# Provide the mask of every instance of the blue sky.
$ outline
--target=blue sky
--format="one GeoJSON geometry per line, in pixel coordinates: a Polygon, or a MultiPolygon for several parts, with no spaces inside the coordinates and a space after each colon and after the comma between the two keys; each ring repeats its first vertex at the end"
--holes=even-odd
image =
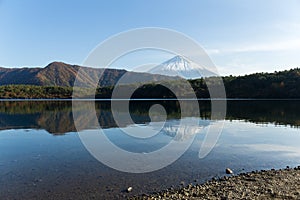
{"type": "Polygon", "coordinates": [[[191,37],[204,47],[222,75],[235,74],[247,74],[255,72],[279,70],[300,67],[300,1],[292,0],[223,0],[188,0],[184,1],[174,0],[109,0],[105,1],[47,0],[40,1],[36,0],[0,0],[0,66],[10,67],[31,66],[44,66],[53,61],[61,61],[73,64],[81,64],[93,48],[108,37],[129,29],[147,27],[159,27],[172,29],[183,33],[191,37]]]}

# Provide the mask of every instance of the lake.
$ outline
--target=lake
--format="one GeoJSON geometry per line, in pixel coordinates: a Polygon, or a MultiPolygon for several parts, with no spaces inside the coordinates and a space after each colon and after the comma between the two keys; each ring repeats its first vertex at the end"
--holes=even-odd
{"type": "MultiPolygon", "coordinates": [[[[199,158],[199,150],[205,138],[210,125],[219,121],[210,119],[210,101],[199,101],[200,115],[195,117],[194,111],[187,101],[186,108],[192,116],[186,120],[198,120],[198,126],[178,127],[181,116],[180,107],[177,101],[131,101],[129,108],[132,120],[117,123],[111,110],[111,101],[97,101],[94,105],[98,121],[107,138],[117,146],[129,152],[142,153],[146,154],[161,148],[166,145],[172,140],[183,142],[192,138],[192,143],[179,159],[164,168],[152,172],[142,173],[132,173],[122,172],[111,168],[95,159],[83,145],[81,136],[96,128],[87,125],[81,130],[74,124],[71,101],[0,101],[0,199],[123,199],[132,195],[155,192],[171,187],[178,187],[182,184],[201,183],[212,178],[217,178],[225,176],[225,170],[228,166],[236,174],[255,170],[284,168],[288,166],[294,167],[300,164],[300,130],[300,101],[296,100],[228,100],[226,120],[222,122],[223,128],[215,146],[205,158],[199,158]],[[146,127],[151,123],[162,126],[159,130],[157,135],[147,139],[135,138],[122,132],[135,130],[136,126],[146,127]],[[159,104],[164,106],[167,118],[163,125],[160,118],[155,118],[151,121],[148,113],[150,106],[159,104]],[[127,193],[126,188],[133,186],[133,192],[127,193]],[[76,131],[80,131],[80,136],[76,131]]],[[[119,101],[120,109],[123,101],[119,101]]],[[[85,123],[84,116],[81,123],[85,123]]]]}

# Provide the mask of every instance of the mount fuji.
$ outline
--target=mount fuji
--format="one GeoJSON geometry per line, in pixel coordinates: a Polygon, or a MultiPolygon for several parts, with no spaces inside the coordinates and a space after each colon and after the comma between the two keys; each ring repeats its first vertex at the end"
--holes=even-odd
{"type": "Polygon", "coordinates": [[[181,56],[176,56],[168,60],[157,66],[148,71],[149,73],[156,74],[171,76],[178,76],[187,79],[192,79],[211,76],[217,75],[214,72],[210,71],[199,65],[193,62],[188,60],[185,58],[181,56]]]}

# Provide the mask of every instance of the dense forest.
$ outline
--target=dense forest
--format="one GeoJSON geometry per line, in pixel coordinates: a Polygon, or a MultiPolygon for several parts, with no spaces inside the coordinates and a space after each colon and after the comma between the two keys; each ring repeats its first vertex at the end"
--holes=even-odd
{"type": "MultiPolygon", "coordinates": [[[[300,98],[300,71],[299,67],[294,69],[271,73],[258,73],[241,76],[230,76],[222,77],[224,84],[227,98],[277,98],[281,99],[292,98],[300,98]]],[[[176,88],[181,97],[187,98],[192,96],[191,92],[196,94],[198,98],[210,98],[209,91],[206,84],[214,85],[214,77],[209,77],[191,80],[188,80],[194,91],[189,91],[184,84],[180,80],[175,81],[161,82],[161,84],[157,84],[153,83],[145,84],[135,90],[131,97],[132,98],[176,98],[175,94],[170,89],[162,85],[171,85],[176,88]]],[[[0,98],[5,99],[19,98],[28,99],[35,99],[46,98],[63,99],[72,98],[73,87],[48,86],[16,85],[5,85],[0,87],[0,98]]],[[[95,97],[104,99],[111,98],[112,92],[115,88],[112,86],[108,87],[99,87],[96,92],[95,97]]],[[[124,92],[131,90],[137,86],[133,85],[122,85],[120,91],[126,91],[124,92]]],[[[80,89],[82,98],[86,98],[85,94],[88,94],[91,90],[83,88],[80,89]]],[[[122,94],[118,94],[118,98],[122,98],[122,94]]]]}
{"type": "Polygon", "coordinates": [[[6,85],[4,86],[0,86],[0,98],[5,99],[11,99],[15,98],[22,99],[37,99],[46,98],[44,99],[55,98],[63,99],[70,98],[72,95],[72,87],[68,87],[50,86],[44,86],[24,85],[6,85]]]}
{"type": "MultiPolygon", "coordinates": [[[[228,76],[222,77],[226,92],[226,97],[229,98],[259,98],[257,99],[272,98],[284,99],[293,98],[300,98],[300,71],[299,67],[294,69],[271,73],[258,73],[241,76],[228,76]]],[[[172,85],[179,94],[181,98],[187,98],[192,96],[190,92],[182,82],[183,81],[169,81],[168,83],[162,84],[147,84],[140,87],[133,93],[132,98],[177,98],[173,92],[163,85],[172,85]]],[[[210,98],[210,96],[207,84],[213,87],[218,86],[219,82],[215,81],[214,77],[207,77],[209,78],[204,78],[189,80],[194,92],[198,98],[210,98]]],[[[111,96],[111,92],[113,88],[109,88],[99,88],[96,97],[99,98],[106,98],[111,96]]],[[[124,87],[131,87],[129,86],[122,86],[124,87]]],[[[126,88],[123,89],[126,91],[126,88]]]]}
{"type": "Polygon", "coordinates": [[[229,98],[300,98],[300,68],[296,68],[294,69],[277,72],[271,73],[257,73],[249,75],[234,77],[236,76],[229,76],[223,78],[227,96],[229,98]]]}

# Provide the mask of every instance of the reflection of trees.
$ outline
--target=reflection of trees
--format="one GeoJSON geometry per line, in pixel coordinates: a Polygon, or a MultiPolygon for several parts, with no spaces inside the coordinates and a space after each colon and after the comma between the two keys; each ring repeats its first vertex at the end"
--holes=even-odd
{"type": "Polygon", "coordinates": [[[31,128],[44,129],[51,133],[60,134],[73,131],[75,130],[74,125],[72,118],[72,111],[71,102],[63,101],[2,101],[0,103],[0,117],[1,115],[0,124],[0,129],[23,128],[31,128]]]}
{"type": "MultiPolygon", "coordinates": [[[[62,134],[69,132],[76,131],[73,120],[72,105],[72,101],[0,101],[0,130],[8,129],[31,128],[44,129],[53,134],[62,134]]],[[[300,126],[300,101],[227,101],[227,119],[232,120],[238,119],[258,123],[271,123],[289,125],[296,127],[300,126]]],[[[150,122],[148,112],[151,106],[155,104],[161,104],[165,108],[168,119],[177,119],[181,118],[179,101],[131,101],[129,107],[131,117],[135,123],[142,124],[150,122]]],[[[102,128],[108,128],[117,126],[111,112],[111,103],[108,101],[101,101],[95,103],[96,113],[98,117],[98,121],[102,128]]],[[[210,101],[199,101],[200,113],[202,119],[209,119],[210,115],[210,101]]],[[[196,110],[186,101],[180,106],[187,110],[191,117],[196,117],[196,110]]],[[[83,114],[80,119],[83,128],[93,128],[86,119],[83,114]]],[[[122,114],[127,103],[120,101],[118,104],[117,112],[122,114]]],[[[121,126],[126,126],[131,125],[129,121],[124,120],[121,126]]],[[[84,111],[85,107],[77,107],[78,111],[84,111]]],[[[191,127],[187,127],[184,132],[192,131],[191,127]]],[[[166,127],[166,130],[173,132],[172,127],[166,127]]]]}
{"type": "Polygon", "coordinates": [[[289,125],[293,127],[300,127],[300,101],[294,100],[265,100],[247,101],[249,100],[241,101],[237,100],[235,101],[227,101],[227,119],[232,120],[238,119],[245,120],[250,122],[259,123],[274,123],[280,125],[289,125]]]}

